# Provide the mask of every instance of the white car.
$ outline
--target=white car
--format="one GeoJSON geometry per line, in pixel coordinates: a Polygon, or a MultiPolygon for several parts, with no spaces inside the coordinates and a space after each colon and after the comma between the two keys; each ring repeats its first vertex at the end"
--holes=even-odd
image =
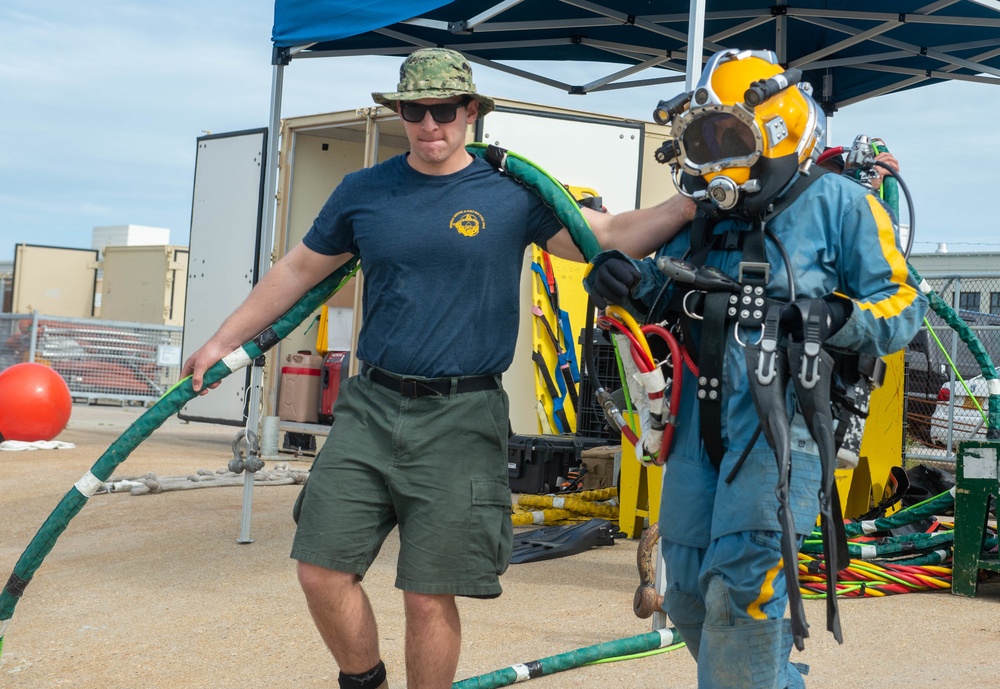
{"type": "Polygon", "coordinates": [[[941,386],[936,407],[931,417],[930,430],[931,439],[943,445],[948,445],[948,436],[949,409],[953,409],[952,436],[952,445],[956,448],[959,441],[985,437],[986,426],[985,419],[988,409],[988,394],[985,376],[979,375],[965,381],[973,396],[970,396],[961,382],[957,380],[953,383],[947,381],[941,386]],[[982,413],[976,405],[977,400],[982,413]]]}

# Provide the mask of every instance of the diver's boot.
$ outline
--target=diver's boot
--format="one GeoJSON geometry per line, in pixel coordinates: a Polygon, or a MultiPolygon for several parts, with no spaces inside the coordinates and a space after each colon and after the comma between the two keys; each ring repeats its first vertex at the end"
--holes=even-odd
{"type": "Polygon", "coordinates": [[[818,446],[822,475],[819,498],[822,538],[827,571],[827,626],[838,642],[843,643],[837,606],[836,585],[838,571],[849,561],[839,500],[836,495],[835,472],[837,465],[833,415],[830,396],[834,365],[833,357],[820,346],[818,342],[807,337],[806,342],[792,342],[788,344],[787,355],[797,401],[811,436],[818,446]]]}

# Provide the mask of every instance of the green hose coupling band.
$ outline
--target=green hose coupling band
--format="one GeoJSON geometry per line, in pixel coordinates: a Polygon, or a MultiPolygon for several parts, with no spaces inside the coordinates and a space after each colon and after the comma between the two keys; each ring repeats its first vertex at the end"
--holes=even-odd
{"type": "Polygon", "coordinates": [[[525,681],[536,678],[543,675],[544,671],[539,660],[535,660],[530,662],[513,665],[510,669],[515,672],[516,676],[515,683],[525,681]]]}
{"type": "Polygon", "coordinates": [[[30,580],[26,580],[19,577],[15,574],[11,574],[5,586],[5,591],[13,597],[21,597],[23,594],[30,580]]]}
{"type": "Polygon", "coordinates": [[[484,159],[496,168],[502,170],[506,171],[506,158],[507,150],[498,146],[492,144],[487,146],[484,156],[484,159]]]}
{"type": "Polygon", "coordinates": [[[267,351],[278,343],[281,339],[271,326],[260,333],[252,340],[259,348],[262,353],[267,351]]]}

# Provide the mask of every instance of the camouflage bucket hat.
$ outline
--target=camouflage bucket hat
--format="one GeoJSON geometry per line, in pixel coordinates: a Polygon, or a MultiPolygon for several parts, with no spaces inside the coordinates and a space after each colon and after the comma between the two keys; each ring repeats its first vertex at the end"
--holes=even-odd
{"type": "Polygon", "coordinates": [[[376,103],[395,109],[397,101],[430,98],[449,98],[461,95],[468,96],[479,102],[479,116],[482,117],[494,109],[493,100],[476,92],[476,87],[472,80],[472,70],[468,61],[458,52],[442,48],[424,48],[411,53],[403,63],[400,69],[400,79],[396,92],[371,93],[376,103]]]}

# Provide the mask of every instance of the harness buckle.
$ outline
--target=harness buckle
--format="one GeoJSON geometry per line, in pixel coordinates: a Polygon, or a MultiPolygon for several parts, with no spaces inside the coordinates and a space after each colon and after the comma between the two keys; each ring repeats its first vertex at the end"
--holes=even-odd
{"type": "Polygon", "coordinates": [[[758,359],[756,373],[758,381],[761,385],[769,385],[774,379],[777,373],[776,362],[776,355],[775,351],[766,352],[762,346],[758,359]]]}
{"type": "Polygon", "coordinates": [[[811,389],[815,387],[819,380],[819,347],[817,344],[814,351],[812,351],[811,343],[806,343],[803,353],[801,366],[798,376],[803,388],[807,389],[811,389]]]}
{"type": "Polygon", "coordinates": [[[806,307],[804,311],[800,311],[803,321],[803,337],[804,335],[802,363],[798,377],[804,389],[813,389],[819,380],[819,358],[822,346],[822,327],[821,316],[811,307],[813,302],[806,302],[806,307]]]}
{"type": "Polygon", "coordinates": [[[740,261],[738,269],[738,282],[744,284],[744,274],[751,272],[759,273],[763,275],[763,282],[766,284],[770,282],[770,264],[766,262],[740,261]]]}
{"type": "Polygon", "coordinates": [[[762,385],[769,385],[773,380],[777,371],[776,361],[778,345],[781,307],[773,305],[768,310],[764,321],[761,326],[760,349],[756,371],[758,382],[762,385]]]}

